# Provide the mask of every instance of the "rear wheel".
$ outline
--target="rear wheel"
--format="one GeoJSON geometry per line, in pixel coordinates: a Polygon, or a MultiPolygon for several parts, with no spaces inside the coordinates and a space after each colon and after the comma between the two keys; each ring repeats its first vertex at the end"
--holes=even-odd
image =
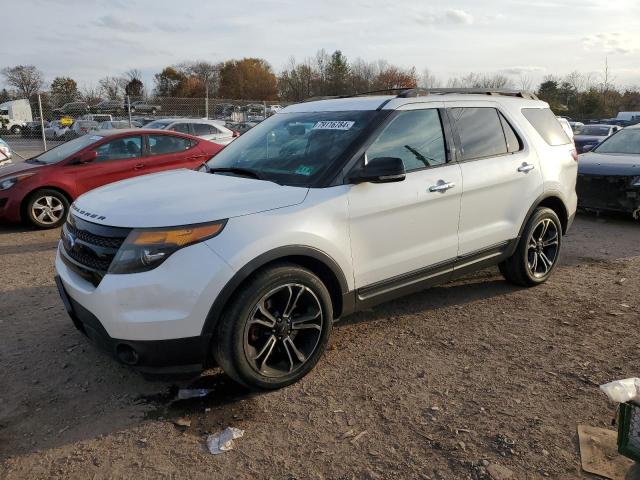
{"type": "Polygon", "coordinates": [[[545,282],[550,276],[557,264],[559,259],[562,241],[562,228],[561,223],[556,213],[548,208],[541,207],[537,209],[528,221],[516,250],[514,254],[499,265],[500,271],[509,282],[522,286],[534,286],[545,282]]]}
{"type": "Polygon", "coordinates": [[[331,298],[327,289],[320,279],[308,270],[293,264],[280,264],[259,272],[239,293],[226,310],[220,321],[213,350],[214,357],[223,370],[234,380],[251,388],[262,389],[274,389],[286,386],[299,380],[313,368],[323,353],[329,338],[333,322],[331,298]]]}
{"type": "Polygon", "coordinates": [[[49,189],[43,189],[35,192],[30,196],[26,206],[26,215],[29,222],[37,228],[44,229],[59,227],[65,220],[69,206],[69,202],[65,195],[58,191],[49,189]]]}

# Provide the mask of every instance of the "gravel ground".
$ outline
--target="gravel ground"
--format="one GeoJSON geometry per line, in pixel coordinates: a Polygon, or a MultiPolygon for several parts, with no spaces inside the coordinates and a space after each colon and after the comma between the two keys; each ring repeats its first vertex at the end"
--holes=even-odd
{"type": "Polygon", "coordinates": [[[59,231],[38,232],[3,226],[0,236],[0,478],[53,478],[380,479],[591,478],[581,471],[576,430],[578,423],[610,428],[614,408],[596,386],[614,379],[638,375],[640,260],[640,224],[626,219],[579,216],[566,239],[562,262],[549,283],[533,289],[518,289],[504,282],[495,268],[349,317],[335,327],[329,349],[317,367],[302,382],[280,391],[260,394],[246,392],[213,369],[191,385],[215,389],[205,398],[176,401],[177,384],[150,382],[100,353],[77,331],[67,317],[55,289],[53,259],[59,231]],[[234,450],[215,457],[206,451],[205,436],[229,426],[245,429],[234,450]]]}

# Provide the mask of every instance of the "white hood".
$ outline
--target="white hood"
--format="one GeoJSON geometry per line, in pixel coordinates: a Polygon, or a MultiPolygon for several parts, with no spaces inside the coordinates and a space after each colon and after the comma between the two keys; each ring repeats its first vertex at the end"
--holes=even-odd
{"type": "Polygon", "coordinates": [[[308,191],[306,187],[282,186],[272,182],[228,175],[203,173],[191,170],[181,169],[142,176],[110,184],[89,192],[79,197],[74,203],[74,214],[95,223],[121,227],[144,228],[185,225],[241,216],[298,204],[304,201],[308,191]]]}

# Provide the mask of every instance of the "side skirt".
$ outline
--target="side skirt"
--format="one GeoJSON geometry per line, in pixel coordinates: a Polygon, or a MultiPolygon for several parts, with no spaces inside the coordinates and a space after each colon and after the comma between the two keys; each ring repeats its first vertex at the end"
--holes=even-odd
{"type": "Polygon", "coordinates": [[[444,283],[453,279],[484,268],[495,265],[510,257],[515,252],[519,239],[515,238],[463,256],[375,283],[356,290],[354,297],[353,312],[363,310],[384,302],[418,292],[435,285],[444,283]]]}

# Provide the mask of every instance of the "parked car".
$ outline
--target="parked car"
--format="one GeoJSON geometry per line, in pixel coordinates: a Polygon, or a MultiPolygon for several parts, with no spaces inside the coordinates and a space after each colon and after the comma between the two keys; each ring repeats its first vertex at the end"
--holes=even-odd
{"type": "Polygon", "coordinates": [[[640,125],[627,127],[607,138],[590,152],[580,155],[577,184],[578,200],[578,206],[591,211],[610,211],[631,213],[636,219],[640,219],[640,125]]]}
{"type": "Polygon", "coordinates": [[[547,281],[557,265],[563,238],[575,215],[577,158],[574,146],[545,102],[517,96],[428,93],[408,89],[398,95],[366,96],[309,102],[286,107],[231,143],[197,172],[181,170],[113,184],[76,199],[56,257],[57,284],[64,303],[76,326],[122,362],[150,372],[197,372],[214,361],[233,379],[252,388],[274,389],[294,383],[311,370],[326,347],[334,320],[379,303],[496,263],[507,280],[521,286],[535,286],[547,281]]]}
{"type": "Polygon", "coordinates": [[[170,118],[157,120],[146,125],[145,128],[155,129],[170,130],[196,136],[222,145],[226,145],[233,141],[239,134],[235,133],[231,130],[224,126],[224,121],[218,120],[197,119],[185,118],[170,118]]]}
{"type": "MultiPolygon", "coordinates": [[[[42,122],[38,119],[33,120],[35,121],[28,122],[22,130],[21,135],[24,137],[42,137],[42,122]]],[[[45,128],[49,126],[49,121],[43,121],[45,128]]]]}
{"type": "Polygon", "coordinates": [[[121,115],[126,112],[126,105],[120,100],[105,100],[91,107],[90,109],[93,113],[102,114],[108,114],[121,115]]]}
{"type": "Polygon", "coordinates": [[[12,151],[7,142],[2,139],[0,139],[0,165],[1,165],[6,162],[11,160],[12,156],[12,151]]]}
{"type": "Polygon", "coordinates": [[[622,128],[616,125],[603,125],[599,124],[597,125],[585,125],[576,132],[574,139],[578,153],[583,153],[594,147],[608,137],[622,128]]]}
{"type": "Polygon", "coordinates": [[[89,113],[89,107],[87,103],[83,102],[72,102],[64,104],[62,107],[53,110],[52,113],[58,118],[65,116],[77,117],[85,114],[89,113]]]}
{"type": "Polygon", "coordinates": [[[113,121],[113,116],[110,114],[103,114],[89,113],[91,114],[86,114],[81,116],[76,119],[79,120],[86,120],[98,122],[111,121],[113,121]]]}
{"type": "Polygon", "coordinates": [[[584,123],[575,121],[569,121],[569,124],[573,131],[575,137],[575,133],[584,126],[584,123]]]}
{"type": "MultiPolygon", "coordinates": [[[[52,228],[62,224],[68,212],[71,202],[83,193],[106,184],[131,177],[174,169],[195,169],[222,149],[219,145],[197,138],[172,132],[162,132],[155,130],[130,129],[106,131],[82,136],[62,144],[24,162],[0,169],[0,219],[12,222],[24,221],[38,228],[52,228]]],[[[90,221],[100,221],[99,215],[82,217],[90,221]]],[[[78,239],[86,241],[86,237],[78,239]]]]}
{"type": "Polygon", "coordinates": [[[98,122],[93,121],[89,120],[76,120],[71,127],[67,129],[64,135],[65,140],[70,140],[81,136],[97,130],[98,122]]]}
{"type": "Polygon", "coordinates": [[[156,120],[158,120],[157,119],[153,117],[133,116],[132,117],[132,121],[136,122],[137,123],[141,126],[145,126],[150,123],[156,120]]]}
{"type": "Polygon", "coordinates": [[[131,104],[131,113],[150,113],[154,115],[162,110],[160,105],[155,104],[151,104],[145,101],[136,101],[131,104]]]}
{"type": "Polygon", "coordinates": [[[280,105],[276,105],[269,105],[267,109],[267,113],[268,115],[272,115],[277,113],[284,108],[280,105]]]}
{"type": "Polygon", "coordinates": [[[138,128],[142,126],[140,123],[132,121],[131,126],[128,120],[121,120],[119,121],[106,121],[102,122],[97,126],[96,130],[100,130],[123,129],[128,129],[132,127],[138,128]]]}
{"type": "Polygon", "coordinates": [[[69,124],[60,120],[56,120],[49,123],[49,124],[44,130],[45,138],[51,140],[62,140],[72,124],[69,124]]]}

